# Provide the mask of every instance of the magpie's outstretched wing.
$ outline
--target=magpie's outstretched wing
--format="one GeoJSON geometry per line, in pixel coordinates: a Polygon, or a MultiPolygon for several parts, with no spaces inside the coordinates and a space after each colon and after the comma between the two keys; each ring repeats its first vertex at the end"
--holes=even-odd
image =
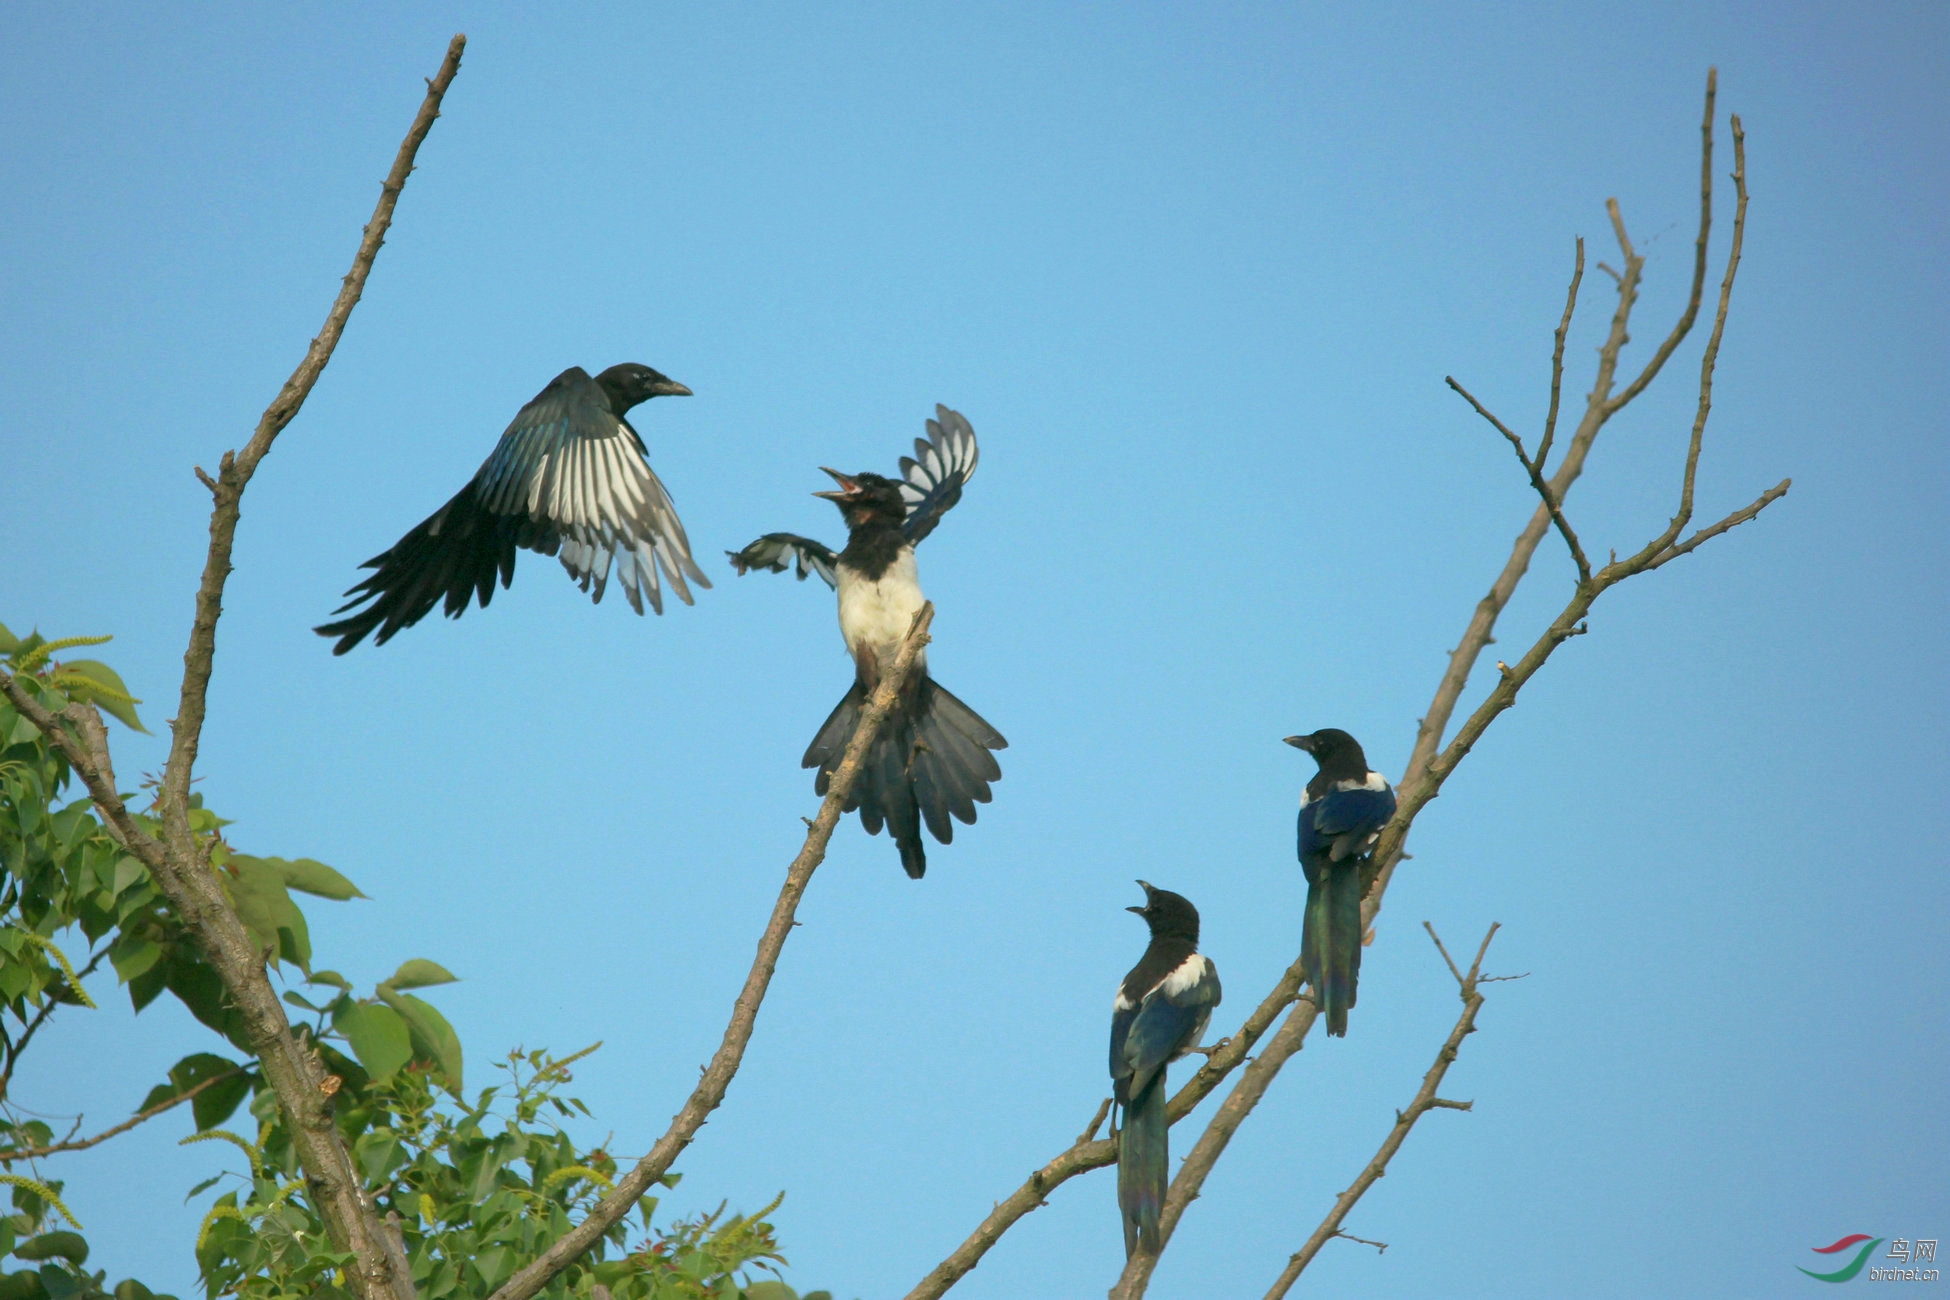
{"type": "Polygon", "coordinates": [[[660,565],[680,600],[693,602],[685,578],[711,586],[692,558],[687,537],[669,496],[648,463],[645,447],[633,428],[613,413],[602,389],[580,366],[564,371],[519,412],[472,480],[440,510],[363,567],[376,571],[346,593],[352,599],[334,613],[356,612],[315,629],[322,635],[340,638],[333,652],[343,654],[371,632],[377,645],[422,618],[444,599],[446,616],[459,617],[474,596],[484,608],[491,599],[497,574],[503,587],[512,583],[516,546],[559,557],[566,570],[600,602],[613,564],[631,607],[641,615],[645,599],[661,614],[660,565]]]}
{"type": "Polygon", "coordinates": [[[1135,1097],[1167,1063],[1185,1055],[1198,1043],[1222,994],[1215,966],[1201,954],[1193,954],[1143,998],[1122,1037],[1121,1053],[1113,1030],[1113,1076],[1119,1075],[1119,1065],[1128,1071],[1127,1095],[1135,1097]]]}
{"type": "Polygon", "coordinates": [[[962,488],[975,471],[979,454],[974,432],[964,416],[942,405],[936,405],[937,418],[926,421],[928,439],[915,439],[915,457],[901,457],[901,490],[907,509],[903,530],[909,545],[917,544],[933,530],[942,515],[960,499],[962,488]]]}
{"type": "Polygon", "coordinates": [[[795,566],[797,578],[802,581],[811,573],[817,573],[829,587],[836,587],[835,553],[821,542],[788,533],[774,533],[762,536],[741,550],[727,553],[735,570],[741,575],[755,568],[776,573],[795,566]]]}

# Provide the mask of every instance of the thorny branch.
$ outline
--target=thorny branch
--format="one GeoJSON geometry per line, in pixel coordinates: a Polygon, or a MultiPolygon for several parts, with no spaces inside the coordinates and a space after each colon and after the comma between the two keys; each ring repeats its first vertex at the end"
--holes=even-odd
{"type": "MultiPolygon", "coordinates": [[[[1606,208],[1624,262],[1616,273],[1616,300],[1586,403],[1555,470],[1546,475],[1547,459],[1556,444],[1564,352],[1586,261],[1581,239],[1561,321],[1553,335],[1550,409],[1535,458],[1525,453],[1520,439],[1470,399],[1512,441],[1541,500],[1486,597],[1479,602],[1423,716],[1405,773],[1397,786],[1398,810],[1376,845],[1364,879],[1363,930],[1372,927],[1414,821],[1493,722],[1563,642],[1585,631],[1585,617],[1600,594],[1628,578],[1649,571],[1750,519],[1789,490],[1786,479],[1746,507],[1674,544],[1691,515],[1694,476],[1710,398],[1710,383],[1742,246],[1747,200],[1742,129],[1733,118],[1736,200],[1733,239],[1701,378],[1701,391],[1682,486],[1680,512],[1662,534],[1636,555],[1593,572],[1561,507],[1604,426],[1655,379],[1695,323],[1704,295],[1712,206],[1712,144],[1717,77],[1709,71],[1702,124],[1700,217],[1689,298],[1678,320],[1644,367],[1622,390],[1613,390],[1644,268],[1615,199],[1606,208]],[[1445,747],[1443,738],[1481,653],[1494,642],[1495,625],[1525,575],[1543,534],[1555,525],[1564,536],[1580,571],[1571,599],[1519,660],[1499,666],[1498,681],[1445,747]]],[[[1160,1221],[1165,1243],[1229,1142],[1311,1030],[1318,1009],[1311,999],[1300,999],[1297,962],[1259,1005],[1240,1034],[1244,1047],[1216,1052],[1171,1102],[1170,1117],[1175,1123],[1228,1078],[1283,1010],[1287,1017],[1246,1066],[1173,1179],[1160,1221]]],[[[1111,1141],[1080,1141],[1039,1169],[908,1295],[908,1300],[933,1300],[973,1268],[996,1240],[1065,1180],[1116,1160],[1111,1141]]],[[[1131,1259],[1111,1295],[1131,1300],[1143,1295],[1158,1257],[1140,1254],[1131,1259]]]]}
{"type": "Polygon", "coordinates": [[[697,1085],[662,1137],[586,1216],[583,1221],[492,1294],[489,1300],[528,1300],[602,1238],[604,1233],[637,1206],[639,1199],[655,1185],[721,1102],[741,1063],[784,943],[794,925],[797,907],[825,853],[868,750],[927,643],[934,609],[930,602],[917,613],[890,671],[885,675],[868,702],[801,849],[791,865],[721,1043],[697,1085]]]}
{"type": "Polygon", "coordinates": [[[1347,1215],[1370,1187],[1386,1173],[1388,1165],[1418,1120],[1431,1109],[1471,1110],[1473,1103],[1443,1099],[1437,1094],[1448,1068],[1456,1059],[1463,1039],[1475,1030],[1475,1019],[1484,1000],[1479,988],[1482,962],[1499,924],[1491,925],[1467,974],[1460,971],[1430,924],[1423,922],[1458,985],[1464,1008],[1407,1109],[1397,1112],[1395,1122],[1374,1157],[1346,1190],[1337,1195],[1334,1205],[1300,1250],[1294,1254],[1268,1291],[1264,1300],[1280,1300],[1326,1243],[1337,1236],[1386,1249],[1382,1243],[1367,1242],[1341,1230],[1347,1215]]]}
{"type": "Polygon", "coordinates": [[[163,828],[160,840],[135,823],[114,786],[98,719],[92,729],[70,717],[66,726],[8,675],[0,674],[0,691],[49,738],[81,778],[109,828],[144,865],[201,948],[245,1022],[247,1039],[287,1118],[308,1191],[335,1247],[355,1256],[346,1278],[364,1300],[412,1300],[415,1293],[397,1242],[379,1218],[331,1115],[318,1063],[294,1036],[258,953],[209,864],[189,822],[189,791],[202,730],[220,620],[243,492],[277,436],[296,416],[328,362],[362,293],[417,155],[459,67],[466,37],[455,35],[402,143],[343,283],[320,331],[239,452],[225,452],[215,480],[198,473],[213,493],[210,541],[186,653],[180,701],[156,809],[163,828]]]}

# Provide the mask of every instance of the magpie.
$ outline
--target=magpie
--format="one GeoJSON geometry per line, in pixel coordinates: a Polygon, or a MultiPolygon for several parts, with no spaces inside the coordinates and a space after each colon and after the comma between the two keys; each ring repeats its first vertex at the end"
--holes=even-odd
{"type": "Polygon", "coordinates": [[[387,550],[360,567],[377,571],[344,593],[353,598],[333,613],[357,612],[314,629],[322,636],[339,638],[333,653],[343,655],[371,632],[376,646],[423,618],[444,596],[446,616],[459,618],[475,595],[484,609],[491,601],[497,571],[503,588],[511,584],[518,547],[556,556],[594,602],[601,602],[613,560],[627,600],[640,616],[645,598],[662,614],[658,564],[683,602],[693,603],[684,575],[706,588],[712,585],[696,565],[671,499],[648,463],[644,442],[625,417],[630,409],[654,396],[690,396],[692,390],[645,365],[624,362],[592,377],[579,366],[563,371],[517,414],[475,476],[449,502],[387,550]]]}
{"type": "MultiPolygon", "coordinates": [[[[978,451],[972,427],[962,415],[938,404],[937,419],[926,421],[927,439],[915,439],[915,457],[901,457],[899,480],[865,472],[850,475],[822,467],[839,488],[813,494],[836,502],[850,531],[847,543],[837,554],[817,541],[787,533],[768,534],[728,556],[739,575],[754,569],[780,573],[794,567],[799,581],[815,572],[838,593],[840,628],[856,671],[854,684],[825,721],[802,758],[802,767],[819,769],[814,790],[824,796],[867,702],[885,669],[890,668],[923,602],[913,551],[957,501],[977,465],[978,451]]],[[[921,823],[944,845],[953,841],[952,817],[973,825],[977,803],[991,801],[990,783],[1002,775],[991,751],[1007,747],[1001,734],[927,674],[924,654],[868,755],[843,812],[858,809],[863,827],[873,835],[886,823],[908,877],[920,879],[926,870],[921,823]]]]}
{"type": "Polygon", "coordinates": [[[1380,831],[1396,810],[1396,793],[1380,773],[1369,770],[1361,745],[1346,731],[1331,728],[1285,738],[1285,742],[1314,755],[1320,770],[1307,784],[1298,817],[1298,854],[1308,886],[1303,925],[1302,967],[1327,1020],[1329,1036],[1345,1036],[1348,1010],[1355,1005],[1363,935],[1360,912],[1362,899],[1361,869],[1380,831]]]}
{"type": "Polygon", "coordinates": [[[1114,999],[1109,1058],[1114,1101],[1123,1114],[1118,1134],[1118,1195],[1127,1259],[1140,1250],[1155,1256],[1160,1250],[1159,1220],[1169,1177],[1166,1066],[1196,1048],[1222,995],[1214,963],[1197,951],[1200,916],[1190,900],[1140,880],[1147,902],[1127,909],[1145,918],[1152,937],[1141,959],[1123,980],[1114,999]]]}

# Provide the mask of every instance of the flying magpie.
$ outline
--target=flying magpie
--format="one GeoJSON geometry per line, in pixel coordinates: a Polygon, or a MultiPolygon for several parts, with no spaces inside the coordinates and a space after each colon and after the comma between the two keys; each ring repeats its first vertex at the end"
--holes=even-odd
{"type": "Polygon", "coordinates": [[[344,654],[371,632],[376,646],[423,618],[444,596],[447,617],[460,617],[476,594],[483,609],[490,603],[497,571],[503,588],[511,584],[518,547],[555,556],[596,603],[603,597],[613,560],[628,603],[640,616],[645,598],[661,614],[659,563],[680,600],[693,603],[684,575],[706,588],[710,583],[696,565],[671,499],[648,463],[646,445],[624,416],[652,396],[691,396],[691,389],[644,365],[624,362],[592,377],[579,366],[564,371],[518,413],[473,479],[443,507],[388,549],[360,567],[377,571],[344,593],[353,598],[333,613],[360,610],[314,630],[338,640],[333,653],[344,654]]]}
{"type": "Polygon", "coordinates": [[[1109,1058],[1115,1104],[1122,1109],[1123,1122],[1118,1134],[1118,1198],[1128,1258],[1139,1250],[1155,1255],[1160,1251],[1159,1220],[1169,1177],[1166,1066],[1196,1048],[1222,995],[1214,963],[1197,952],[1200,916],[1188,899],[1140,880],[1147,902],[1127,909],[1145,918],[1152,937],[1141,959],[1123,980],[1114,999],[1109,1058]]]}
{"type": "MultiPolygon", "coordinates": [[[[796,570],[799,580],[814,572],[837,590],[841,633],[856,668],[856,681],[822,726],[803,756],[802,767],[819,768],[814,789],[823,796],[883,670],[891,666],[923,601],[913,551],[958,500],[978,461],[974,432],[963,415],[937,405],[937,419],[926,421],[928,438],[915,440],[915,456],[900,459],[901,479],[823,469],[839,488],[813,494],[836,502],[849,528],[848,544],[837,554],[817,541],[787,533],[768,534],[729,556],[736,572],[796,570]]],[[[922,878],[926,868],[921,823],[944,845],[953,841],[952,817],[973,825],[977,803],[991,801],[990,783],[1002,775],[991,751],[1007,747],[1001,734],[927,674],[924,656],[866,758],[844,811],[857,810],[869,835],[887,824],[909,878],[922,878]]]]}
{"type": "Polygon", "coordinates": [[[1302,967],[1327,1018],[1329,1036],[1345,1036],[1348,1011],[1355,1004],[1362,945],[1361,868],[1380,831],[1396,810],[1396,793],[1380,773],[1369,770],[1361,745],[1347,732],[1330,728],[1285,738],[1285,742],[1314,755],[1320,770],[1307,784],[1298,817],[1298,854],[1308,886],[1303,925],[1302,967]]]}

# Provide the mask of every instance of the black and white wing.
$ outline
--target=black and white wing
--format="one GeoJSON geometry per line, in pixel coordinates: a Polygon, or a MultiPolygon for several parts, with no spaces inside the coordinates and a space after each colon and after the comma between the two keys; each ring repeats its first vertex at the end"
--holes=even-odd
{"type": "Polygon", "coordinates": [[[741,575],[753,569],[777,573],[796,567],[796,577],[802,581],[811,573],[817,573],[830,588],[836,587],[835,565],[837,556],[830,548],[814,540],[787,533],[774,533],[762,536],[741,550],[727,553],[735,570],[741,575]]]}
{"type": "Polygon", "coordinates": [[[559,557],[566,570],[600,602],[613,566],[631,607],[641,615],[645,599],[661,614],[660,565],[680,600],[693,603],[685,576],[708,588],[710,583],[696,565],[672,501],[648,463],[644,444],[630,425],[613,413],[601,388],[583,369],[574,366],[561,374],[519,412],[472,480],[449,502],[388,550],[361,566],[376,571],[345,593],[353,599],[334,613],[356,612],[315,629],[339,640],[333,651],[342,655],[369,633],[378,645],[422,618],[444,599],[446,616],[459,617],[474,597],[487,607],[498,575],[503,587],[511,583],[517,546],[559,557]]]}
{"type": "Polygon", "coordinates": [[[917,544],[933,530],[942,515],[959,501],[963,485],[974,475],[978,460],[978,449],[973,429],[961,414],[937,404],[937,418],[926,421],[928,439],[915,439],[915,456],[900,458],[901,490],[907,509],[903,530],[908,544],[917,544]]]}

